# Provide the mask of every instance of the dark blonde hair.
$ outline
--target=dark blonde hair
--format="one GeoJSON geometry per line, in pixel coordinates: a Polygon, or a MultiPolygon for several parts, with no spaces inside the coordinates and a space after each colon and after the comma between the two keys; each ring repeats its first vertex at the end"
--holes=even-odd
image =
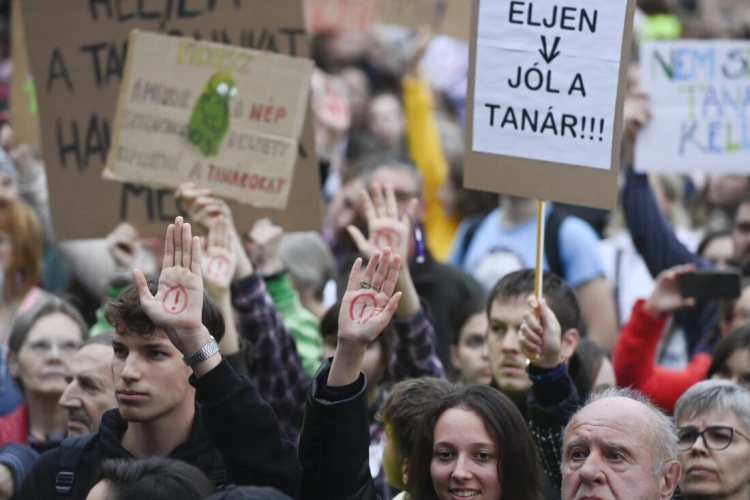
{"type": "Polygon", "coordinates": [[[12,256],[9,269],[5,270],[4,294],[7,299],[19,299],[26,295],[32,288],[40,282],[42,266],[43,238],[38,219],[34,210],[21,200],[12,202],[7,201],[0,203],[0,231],[7,233],[12,242],[12,256]]]}

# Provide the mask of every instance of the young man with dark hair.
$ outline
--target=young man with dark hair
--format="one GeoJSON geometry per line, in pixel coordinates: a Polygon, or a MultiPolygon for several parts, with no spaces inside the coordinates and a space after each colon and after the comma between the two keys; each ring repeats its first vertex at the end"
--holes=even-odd
{"type": "Polygon", "coordinates": [[[280,431],[274,412],[259,396],[249,380],[236,374],[218,352],[218,341],[224,333],[224,321],[218,308],[203,291],[200,240],[192,235],[190,226],[179,217],[167,230],[163,268],[158,283],[149,283],[139,270],[134,271],[135,284],[108,305],[106,314],[115,327],[113,370],[118,408],[105,413],[98,433],[79,439],[84,449],[76,461],[65,450],[75,444],[64,442],[61,448],[44,454],[30,473],[20,493],[21,498],[56,498],[84,499],[96,482],[101,462],[106,459],[159,456],[179,459],[197,466],[218,485],[233,483],[276,487],[296,497],[301,472],[294,446],[280,431]],[[203,404],[196,404],[196,390],[203,404]]]}
{"type": "MultiPolygon", "coordinates": [[[[494,384],[504,393],[516,402],[523,411],[525,409],[527,396],[532,386],[533,366],[527,371],[527,358],[522,351],[519,336],[521,326],[525,320],[525,315],[531,310],[527,298],[534,293],[535,273],[534,269],[527,269],[508,274],[495,285],[488,296],[487,311],[489,322],[488,342],[494,384]]],[[[578,343],[581,312],[573,289],[559,276],[546,271],[543,276],[542,289],[547,304],[559,321],[561,328],[561,357],[571,363],[572,375],[585,378],[574,355],[578,343]]]]}

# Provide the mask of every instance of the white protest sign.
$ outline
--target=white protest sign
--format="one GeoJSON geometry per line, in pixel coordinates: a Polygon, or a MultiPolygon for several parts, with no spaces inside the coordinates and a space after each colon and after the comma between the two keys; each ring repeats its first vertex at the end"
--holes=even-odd
{"type": "Polygon", "coordinates": [[[620,73],[628,0],[579,0],[568,5],[552,0],[509,1],[505,0],[480,0],[476,49],[473,120],[473,151],[606,170],[611,169],[616,127],[615,118],[618,99],[618,81],[620,73]]]}
{"type": "Polygon", "coordinates": [[[750,125],[747,120],[750,107],[750,42],[715,40],[711,41],[681,41],[644,43],[641,48],[641,86],[649,95],[653,120],[639,134],[636,141],[635,168],[641,172],[689,172],[697,170],[709,170],[713,172],[743,174],[750,174],[750,125]]]}

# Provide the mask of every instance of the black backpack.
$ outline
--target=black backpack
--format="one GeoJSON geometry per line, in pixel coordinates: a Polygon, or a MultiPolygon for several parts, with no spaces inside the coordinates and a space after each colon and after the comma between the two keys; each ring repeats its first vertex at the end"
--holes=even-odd
{"type": "MultiPolygon", "coordinates": [[[[551,271],[561,277],[565,279],[565,269],[560,255],[559,244],[559,230],[568,213],[554,204],[545,224],[544,249],[544,253],[546,257],[551,271]]],[[[477,215],[468,219],[468,227],[461,242],[458,263],[459,267],[464,267],[466,255],[479,227],[489,215],[495,210],[489,212],[477,215]]]]}
{"type": "MultiPolygon", "coordinates": [[[[58,500],[63,500],[67,498],[72,491],[75,479],[75,472],[86,449],[98,434],[94,433],[88,435],[74,438],[70,438],[63,440],[60,446],[60,467],[55,482],[56,495],[58,500]]],[[[227,475],[223,456],[217,450],[213,450],[211,460],[211,472],[208,476],[218,491],[227,484],[227,475]]]]}

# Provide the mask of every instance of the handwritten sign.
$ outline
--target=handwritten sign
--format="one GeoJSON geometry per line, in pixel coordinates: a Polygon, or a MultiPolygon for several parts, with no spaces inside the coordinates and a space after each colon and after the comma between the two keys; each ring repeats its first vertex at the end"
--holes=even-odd
{"type": "Polygon", "coordinates": [[[641,48],[641,70],[642,86],[649,94],[653,121],[637,136],[634,165],[637,171],[686,172],[709,169],[713,172],[747,175],[750,170],[750,127],[747,120],[750,109],[750,42],[717,41],[684,41],[644,43],[641,48]]]}
{"type": "MultiPolygon", "coordinates": [[[[128,50],[128,37],[133,29],[195,38],[242,47],[301,57],[309,55],[301,0],[257,0],[251,1],[184,0],[164,2],[125,2],[118,0],[23,0],[23,14],[26,33],[45,35],[27,37],[30,66],[36,84],[43,147],[50,188],[51,213],[56,234],[60,239],[102,237],[123,220],[129,221],[145,236],[163,236],[164,224],[185,211],[172,195],[173,189],[153,189],[135,184],[120,184],[103,180],[101,176],[111,143],[115,113],[128,50]]],[[[240,230],[249,230],[256,219],[269,216],[289,230],[317,230],[321,223],[318,165],[315,157],[312,121],[308,118],[303,126],[302,139],[287,208],[283,211],[231,204],[240,230]]]]}
{"type": "Polygon", "coordinates": [[[305,0],[305,7],[308,29],[314,33],[362,30],[375,23],[398,25],[413,29],[425,25],[431,27],[433,33],[468,39],[470,31],[471,11],[471,0],[305,0]]]}
{"type": "Polygon", "coordinates": [[[338,32],[344,30],[361,30],[367,28],[375,21],[376,5],[375,1],[363,0],[304,0],[306,21],[309,32],[316,33],[338,32]]]}
{"type": "Polygon", "coordinates": [[[491,186],[501,192],[543,199],[612,209],[616,199],[616,168],[619,152],[626,54],[629,48],[634,7],[633,0],[582,0],[566,7],[551,0],[475,0],[469,89],[467,157],[465,187],[487,190],[491,186]]]}
{"type": "Polygon", "coordinates": [[[400,25],[415,29],[423,25],[431,26],[433,33],[441,34],[463,39],[469,39],[471,24],[471,4],[469,0],[379,0],[377,17],[378,23],[400,25]]]}
{"type": "Polygon", "coordinates": [[[38,114],[38,109],[35,84],[29,70],[29,62],[23,23],[22,4],[21,0],[14,0],[11,10],[11,45],[13,65],[13,70],[11,84],[11,101],[10,105],[11,113],[11,125],[15,134],[20,142],[32,144],[40,144],[40,136],[38,114]]]}
{"type": "Polygon", "coordinates": [[[305,119],[313,62],[309,59],[297,58],[183,38],[134,31],[130,38],[126,75],[123,82],[107,169],[118,178],[154,186],[175,188],[188,180],[209,188],[217,195],[258,206],[281,208],[286,207],[298,150],[298,139],[305,119]]]}

